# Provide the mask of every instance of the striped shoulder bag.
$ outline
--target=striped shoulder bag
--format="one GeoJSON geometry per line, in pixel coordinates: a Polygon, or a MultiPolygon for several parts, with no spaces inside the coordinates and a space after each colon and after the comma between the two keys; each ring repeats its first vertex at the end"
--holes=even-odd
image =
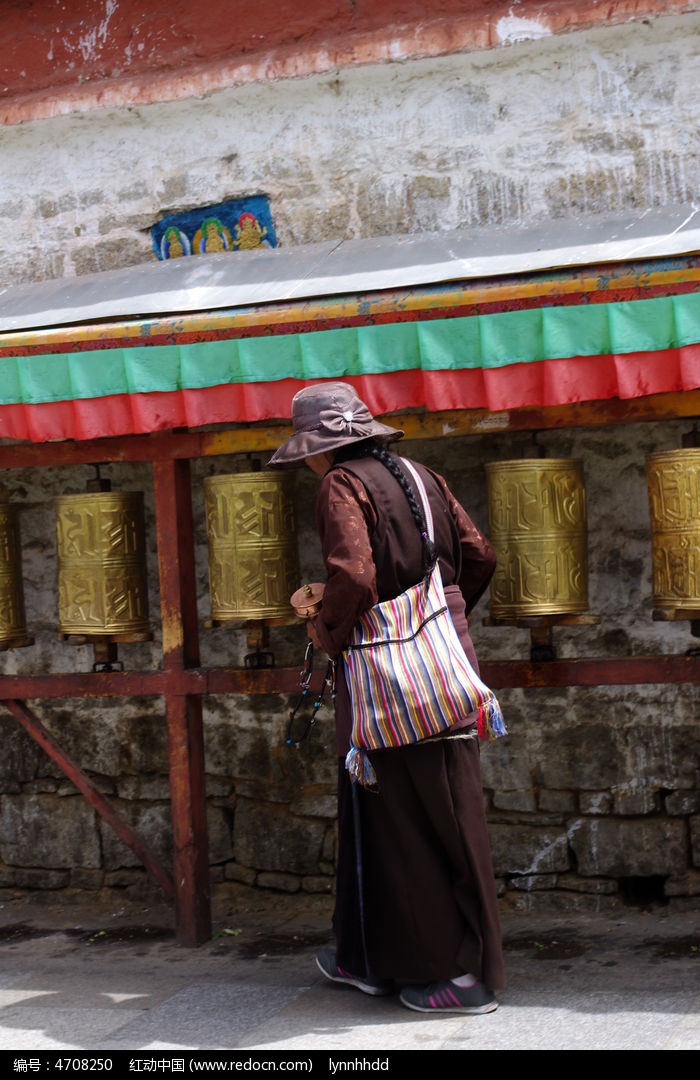
{"type": "MultiPolygon", "coordinates": [[[[498,700],[472,667],[462,647],[447,606],[437,557],[422,580],[395,598],[378,603],[362,615],[354,627],[350,642],[343,655],[353,714],[351,745],[345,764],[353,780],[369,786],[377,781],[366,751],[405,746],[450,729],[458,721],[473,714],[482,743],[507,733],[498,700]]],[[[427,534],[433,541],[433,523],[427,493],[418,472],[405,458],[401,460],[414,479],[422,502],[427,534]]]]}

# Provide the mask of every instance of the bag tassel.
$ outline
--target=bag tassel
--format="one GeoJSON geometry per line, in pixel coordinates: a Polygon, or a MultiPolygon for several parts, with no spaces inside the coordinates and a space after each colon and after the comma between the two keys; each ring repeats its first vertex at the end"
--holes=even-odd
{"type": "Polygon", "coordinates": [[[487,743],[508,733],[499,703],[495,697],[491,697],[480,706],[477,717],[477,731],[480,742],[487,743]]]}
{"type": "Polygon", "coordinates": [[[349,773],[352,780],[366,787],[374,786],[377,782],[376,774],[370,761],[366,750],[355,747],[352,747],[346,756],[345,763],[346,768],[349,773]]]}

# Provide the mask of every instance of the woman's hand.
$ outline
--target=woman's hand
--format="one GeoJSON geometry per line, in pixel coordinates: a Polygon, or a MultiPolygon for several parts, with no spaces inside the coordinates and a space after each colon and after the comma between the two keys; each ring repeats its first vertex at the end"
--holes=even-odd
{"type": "Polygon", "coordinates": [[[322,646],[317,635],[314,623],[315,621],[315,617],[306,620],[306,628],[308,637],[316,648],[322,649],[322,646]]]}

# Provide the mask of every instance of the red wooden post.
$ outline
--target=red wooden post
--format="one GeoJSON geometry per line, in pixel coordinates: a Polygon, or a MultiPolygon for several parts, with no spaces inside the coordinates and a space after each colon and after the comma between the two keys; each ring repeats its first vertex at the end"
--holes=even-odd
{"type": "MultiPolygon", "coordinates": [[[[165,693],[174,848],[173,876],[175,885],[177,941],[184,945],[198,945],[211,938],[211,906],[209,874],[202,708],[202,696],[177,693],[178,677],[165,693]]],[[[163,668],[174,676],[199,665],[199,647],[194,556],[194,533],[189,460],[153,462],[163,643],[163,668]]]]}

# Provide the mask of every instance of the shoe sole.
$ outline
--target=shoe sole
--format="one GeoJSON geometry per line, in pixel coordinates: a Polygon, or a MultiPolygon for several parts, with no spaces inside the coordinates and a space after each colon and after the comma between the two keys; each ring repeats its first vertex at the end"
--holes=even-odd
{"type": "Polygon", "coordinates": [[[374,987],[348,976],[334,976],[324,969],[316,957],[316,963],[318,968],[321,973],[327,980],[337,984],[356,988],[363,993],[370,996],[389,996],[396,991],[389,988],[374,987]]]}
{"type": "Polygon", "coordinates": [[[456,1006],[440,1007],[422,1006],[407,1000],[400,996],[400,1003],[411,1010],[429,1014],[443,1014],[480,1015],[489,1013],[497,1010],[499,1004],[496,1000],[480,1006],[456,1006]]]}

